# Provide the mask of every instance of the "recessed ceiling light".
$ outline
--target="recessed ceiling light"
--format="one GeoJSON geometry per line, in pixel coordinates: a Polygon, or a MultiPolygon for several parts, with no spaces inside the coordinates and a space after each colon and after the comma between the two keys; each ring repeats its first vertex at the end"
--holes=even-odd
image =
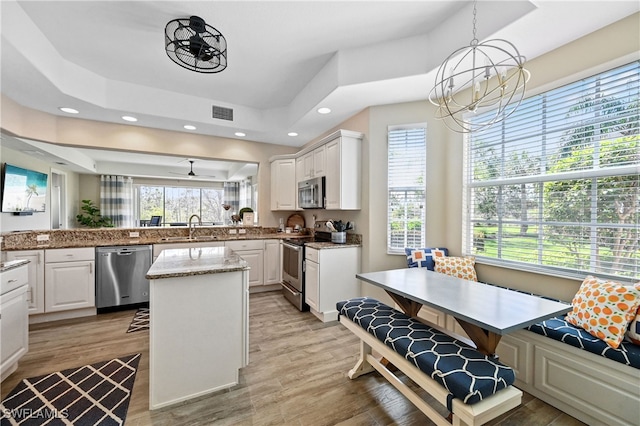
{"type": "Polygon", "coordinates": [[[138,119],[134,117],[130,116],[122,116],[122,119],[129,122],[134,122],[138,121],[138,119]]]}
{"type": "Polygon", "coordinates": [[[192,125],[183,125],[184,129],[191,130],[196,130],[196,127],[192,125]]]}
{"type": "Polygon", "coordinates": [[[246,135],[245,133],[241,132],[236,132],[235,135],[239,137],[245,137],[246,135]]]}
{"type": "Polygon", "coordinates": [[[326,107],[322,107],[318,109],[317,112],[321,114],[329,114],[331,111],[331,109],[326,107]]]}
{"type": "Polygon", "coordinates": [[[293,137],[298,136],[298,133],[294,132],[289,132],[288,135],[289,136],[293,137]]]}
{"type": "Polygon", "coordinates": [[[79,112],[79,111],[73,108],[67,107],[59,107],[59,109],[63,112],[71,114],[78,114],[79,112]]]}

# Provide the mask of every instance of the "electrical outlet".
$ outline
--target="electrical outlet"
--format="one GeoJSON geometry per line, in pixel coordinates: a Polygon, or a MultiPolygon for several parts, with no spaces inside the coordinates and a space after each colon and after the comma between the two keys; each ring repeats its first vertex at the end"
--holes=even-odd
{"type": "Polygon", "coordinates": [[[39,242],[49,241],[49,234],[39,234],[38,236],[37,234],[36,240],[39,242]]]}
{"type": "Polygon", "coordinates": [[[129,232],[129,237],[132,238],[139,238],[139,232],[129,232]]]}
{"type": "Polygon", "coordinates": [[[239,234],[246,234],[246,229],[240,229],[238,230],[239,234]]]}
{"type": "Polygon", "coordinates": [[[235,229],[229,229],[229,233],[230,235],[234,235],[237,234],[237,230],[235,229]]]}

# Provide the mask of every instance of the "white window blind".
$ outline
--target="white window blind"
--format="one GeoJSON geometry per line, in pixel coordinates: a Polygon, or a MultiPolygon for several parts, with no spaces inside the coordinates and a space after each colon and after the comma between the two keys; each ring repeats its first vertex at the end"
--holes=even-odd
{"type": "Polygon", "coordinates": [[[424,247],[425,241],[425,216],[426,188],[425,184],[426,162],[426,123],[416,125],[394,126],[388,128],[388,244],[388,254],[404,253],[404,247],[424,247]]]}
{"type": "Polygon", "coordinates": [[[526,99],[508,119],[480,133],[468,136],[465,154],[465,207],[463,247],[466,253],[475,255],[478,260],[542,272],[578,277],[590,274],[633,280],[640,278],[640,107],[640,62],[629,64],[526,99]]]}

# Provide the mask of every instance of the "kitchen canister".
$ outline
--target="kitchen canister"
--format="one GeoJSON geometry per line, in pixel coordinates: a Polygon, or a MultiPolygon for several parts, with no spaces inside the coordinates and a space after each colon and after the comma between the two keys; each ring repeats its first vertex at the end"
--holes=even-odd
{"type": "Polygon", "coordinates": [[[346,243],[346,232],[331,232],[331,240],[333,243],[344,244],[346,243]]]}

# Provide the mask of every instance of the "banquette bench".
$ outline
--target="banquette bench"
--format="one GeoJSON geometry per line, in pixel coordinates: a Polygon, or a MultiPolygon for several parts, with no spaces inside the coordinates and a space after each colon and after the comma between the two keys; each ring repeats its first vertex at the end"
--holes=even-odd
{"type": "Polygon", "coordinates": [[[337,304],[340,322],[361,339],[360,356],[357,365],[348,373],[351,380],[374,369],[381,374],[437,425],[449,425],[447,418],[426,402],[404,383],[385,365],[372,355],[372,348],[380,354],[428,393],[451,413],[452,425],[481,425],[521,404],[522,392],[511,386],[515,379],[513,370],[491,357],[482,354],[466,344],[450,336],[374,299],[364,297],[351,299],[337,304]]]}
{"type": "Polygon", "coordinates": [[[515,369],[516,373],[516,386],[521,389],[590,425],[640,425],[640,346],[626,341],[622,342],[618,348],[613,348],[584,330],[568,322],[562,316],[546,320],[519,331],[503,336],[497,351],[501,361],[515,369]]]}
{"type": "MultiPolygon", "coordinates": [[[[586,331],[566,321],[565,315],[546,320],[523,329],[503,336],[497,348],[497,354],[501,362],[513,368],[516,374],[515,386],[590,425],[640,425],[640,346],[624,340],[616,350],[586,331]]],[[[448,256],[448,250],[444,248],[408,249],[406,251],[408,267],[424,267],[434,270],[436,256],[448,256]]],[[[465,337],[464,331],[450,316],[424,306],[418,316],[425,320],[443,327],[453,334],[465,337]]]]}

